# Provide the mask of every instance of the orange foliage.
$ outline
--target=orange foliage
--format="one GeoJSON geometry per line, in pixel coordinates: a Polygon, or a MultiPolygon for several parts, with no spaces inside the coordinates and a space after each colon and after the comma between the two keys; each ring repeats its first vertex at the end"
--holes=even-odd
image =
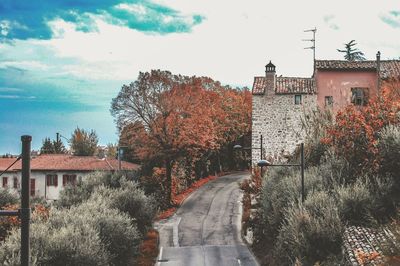
{"type": "Polygon", "coordinates": [[[343,110],[338,112],[336,116],[336,123],[327,130],[328,136],[320,141],[334,147],[337,153],[345,158],[351,163],[362,171],[367,170],[377,171],[380,164],[378,145],[378,135],[380,130],[387,125],[400,123],[399,118],[396,114],[400,111],[400,98],[393,97],[399,89],[392,89],[397,87],[386,85],[379,96],[372,99],[366,107],[358,107],[351,105],[347,107],[343,110]]]}
{"type": "MultiPolygon", "coordinates": [[[[4,240],[4,239],[12,228],[20,226],[21,222],[19,217],[17,216],[6,216],[4,217],[0,217],[0,241],[4,240]]],[[[40,204],[36,204],[33,208],[32,219],[48,219],[49,215],[49,209],[44,206],[40,204]]],[[[14,204],[12,205],[7,205],[2,209],[7,210],[17,210],[20,208],[20,204],[14,204]]]]}
{"type": "Polygon", "coordinates": [[[238,138],[249,132],[251,121],[251,93],[247,90],[233,89],[227,86],[223,86],[218,82],[206,77],[191,77],[179,75],[174,75],[167,71],[154,70],[150,72],[140,73],[137,80],[128,86],[124,85],[117,97],[113,99],[111,111],[117,119],[118,126],[121,130],[121,139],[124,145],[128,145],[142,161],[150,161],[155,160],[162,163],[166,170],[168,195],[172,195],[176,192],[171,190],[172,175],[171,170],[175,162],[181,158],[187,158],[194,161],[210,151],[217,151],[221,146],[238,138]]]}
{"type": "Polygon", "coordinates": [[[151,266],[155,265],[156,259],[158,255],[158,247],[159,235],[157,231],[153,229],[152,229],[148,231],[144,240],[141,244],[139,248],[140,255],[137,259],[137,265],[142,266],[151,266]]]}
{"type": "Polygon", "coordinates": [[[359,264],[363,266],[363,265],[367,265],[375,260],[380,258],[380,253],[379,253],[376,251],[368,252],[364,252],[361,250],[357,250],[355,251],[356,255],[356,258],[359,264]]]}

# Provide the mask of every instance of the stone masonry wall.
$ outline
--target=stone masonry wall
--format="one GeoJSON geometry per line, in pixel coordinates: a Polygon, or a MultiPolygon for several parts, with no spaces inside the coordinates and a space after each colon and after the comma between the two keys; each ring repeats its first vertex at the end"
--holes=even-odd
{"type": "Polygon", "coordinates": [[[266,95],[253,95],[252,100],[252,165],[255,165],[260,159],[260,135],[263,135],[263,152],[265,159],[271,159],[276,162],[282,160],[281,155],[291,153],[295,150],[296,146],[304,141],[304,133],[302,129],[302,125],[301,118],[307,110],[317,107],[317,95],[302,94],[302,104],[295,105],[295,94],[279,95],[271,91],[267,91],[266,95]]]}

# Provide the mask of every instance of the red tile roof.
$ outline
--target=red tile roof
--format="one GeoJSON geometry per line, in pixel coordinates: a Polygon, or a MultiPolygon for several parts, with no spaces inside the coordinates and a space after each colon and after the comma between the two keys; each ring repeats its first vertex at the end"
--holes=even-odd
{"type": "MultiPolygon", "coordinates": [[[[0,172],[1,172],[8,168],[17,158],[0,158],[0,172]]],[[[14,166],[10,168],[7,172],[15,171],[13,169],[17,166],[19,162],[17,162],[17,163],[13,165],[14,166]]]]}
{"type": "Polygon", "coordinates": [[[275,92],[278,94],[315,94],[316,92],[315,82],[313,78],[309,78],[289,77],[277,77],[276,80],[276,85],[275,92]]]}
{"type": "MultiPolygon", "coordinates": [[[[105,171],[118,170],[118,160],[113,158],[108,158],[100,159],[96,157],[92,156],[77,156],[62,154],[44,154],[37,157],[32,158],[31,163],[31,171],[105,171]]],[[[123,161],[121,161],[121,170],[135,170],[139,169],[140,165],[123,161]]],[[[4,165],[5,166],[3,170],[15,160],[15,158],[0,158],[0,171],[4,165]]],[[[17,170],[21,170],[21,163],[20,161],[14,165],[12,169],[15,171],[17,170]]]]}
{"type": "MultiPolygon", "coordinates": [[[[312,94],[316,93],[315,82],[313,78],[286,77],[285,77],[276,77],[275,93],[280,94],[297,94],[295,93],[304,94],[312,94]]],[[[273,84],[268,84],[269,80],[265,77],[255,77],[253,85],[252,93],[257,95],[264,94],[267,87],[273,86],[273,84]]]]}
{"type": "Polygon", "coordinates": [[[255,76],[252,90],[252,94],[259,95],[259,94],[263,94],[265,93],[265,89],[267,86],[267,79],[264,77],[256,77],[255,76]]]}
{"type": "MultiPolygon", "coordinates": [[[[315,65],[316,69],[327,70],[338,70],[371,71],[376,71],[376,60],[360,61],[356,61],[334,60],[316,60],[315,65]]],[[[382,79],[393,78],[400,78],[400,60],[381,60],[381,66],[380,75],[382,79]]]]}

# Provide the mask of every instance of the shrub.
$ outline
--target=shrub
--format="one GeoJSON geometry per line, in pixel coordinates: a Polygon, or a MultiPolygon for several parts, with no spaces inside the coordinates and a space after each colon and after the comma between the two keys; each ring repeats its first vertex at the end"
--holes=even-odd
{"type": "Polygon", "coordinates": [[[293,205],[286,210],[284,222],[279,232],[274,253],[278,265],[293,265],[297,260],[302,262],[305,265],[313,265],[319,262],[323,262],[331,264],[334,260],[337,263],[340,258],[342,241],[343,227],[341,223],[336,205],[333,198],[329,196],[326,192],[322,191],[310,194],[304,204],[293,205]]]}
{"type": "MultiPolygon", "coordinates": [[[[88,225],[82,224],[77,228],[76,224],[66,226],[55,230],[46,223],[42,223],[38,222],[31,225],[31,231],[30,240],[32,265],[94,265],[109,265],[108,254],[103,245],[96,231],[88,225]]],[[[0,264],[5,265],[20,265],[20,230],[15,230],[0,247],[0,264]]]]}
{"type": "Polygon", "coordinates": [[[13,194],[7,189],[0,188],[0,209],[7,205],[17,204],[19,200],[17,196],[14,194],[13,194]]]}
{"type": "Polygon", "coordinates": [[[122,180],[132,179],[134,173],[118,172],[113,173],[111,172],[95,172],[88,175],[81,181],[75,186],[68,185],[61,191],[59,199],[55,204],[60,207],[64,207],[68,208],[72,206],[80,203],[88,199],[96,188],[102,185],[112,188],[117,188],[121,187],[122,180]]]}
{"type": "Polygon", "coordinates": [[[399,201],[399,193],[391,176],[379,177],[381,176],[374,176],[369,178],[368,187],[370,192],[371,210],[371,215],[378,221],[382,223],[389,222],[392,217],[396,215],[396,208],[399,201]]]}
{"type": "MultiPolygon", "coordinates": [[[[301,201],[301,186],[300,169],[290,169],[287,167],[278,167],[269,169],[269,170],[265,178],[261,194],[261,213],[268,229],[272,235],[277,233],[282,222],[286,209],[293,204],[296,204],[301,201]]],[[[315,190],[315,191],[322,190],[324,186],[324,182],[318,173],[318,169],[314,167],[309,167],[305,173],[305,195],[306,195],[315,190]]]]}
{"type": "Polygon", "coordinates": [[[64,227],[68,224],[78,224],[78,228],[82,224],[90,224],[99,234],[101,241],[109,253],[110,261],[115,265],[127,265],[130,259],[137,254],[139,244],[141,237],[129,216],[117,210],[108,207],[109,203],[107,198],[91,198],[90,200],[78,206],[73,207],[69,210],[65,211],[53,216],[50,221],[53,224],[57,227],[64,227]]]}
{"type": "Polygon", "coordinates": [[[400,187],[400,178],[399,174],[400,164],[400,126],[389,125],[381,130],[379,138],[379,143],[378,145],[380,154],[382,159],[380,173],[384,175],[385,174],[389,174],[393,176],[398,186],[400,187]]]}
{"type": "MultiPolygon", "coordinates": [[[[144,191],[139,188],[138,184],[130,181],[125,181],[121,187],[117,189],[112,190],[109,195],[110,200],[110,207],[115,208],[123,212],[128,214],[131,218],[135,220],[139,231],[144,235],[151,226],[157,211],[157,205],[155,200],[153,197],[145,195],[144,191]]],[[[104,189],[102,193],[108,193],[104,189]]]]}
{"type": "Polygon", "coordinates": [[[374,220],[371,215],[372,203],[372,198],[368,182],[364,179],[359,178],[355,183],[346,186],[342,185],[338,185],[335,189],[335,192],[340,216],[343,223],[347,223],[353,225],[369,225],[374,224],[374,220]]]}

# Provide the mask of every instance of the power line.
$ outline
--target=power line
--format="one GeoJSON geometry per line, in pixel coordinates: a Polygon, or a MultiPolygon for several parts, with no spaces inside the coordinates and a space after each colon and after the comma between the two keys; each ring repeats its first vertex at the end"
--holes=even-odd
{"type": "Polygon", "coordinates": [[[0,172],[0,176],[1,176],[11,168],[15,163],[21,159],[21,156],[18,156],[16,160],[9,166],[1,173],[0,172]]]}

